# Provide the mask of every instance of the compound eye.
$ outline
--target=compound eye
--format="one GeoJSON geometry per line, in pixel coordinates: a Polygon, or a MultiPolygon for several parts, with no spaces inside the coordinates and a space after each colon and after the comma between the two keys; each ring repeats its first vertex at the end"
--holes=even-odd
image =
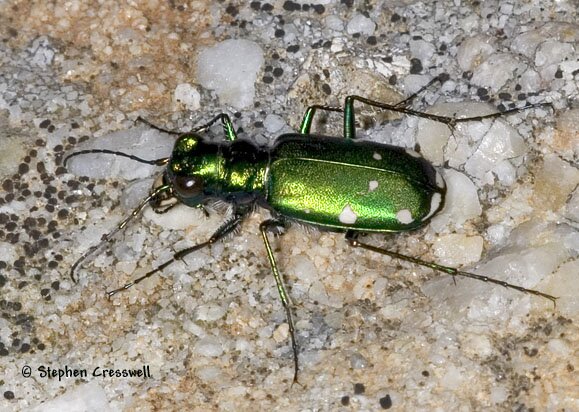
{"type": "Polygon", "coordinates": [[[175,176],[173,183],[173,188],[180,198],[189,198],[197,195],[201,193],[203,188],[202,180],[200,178],[193,176],[175,176]]]}

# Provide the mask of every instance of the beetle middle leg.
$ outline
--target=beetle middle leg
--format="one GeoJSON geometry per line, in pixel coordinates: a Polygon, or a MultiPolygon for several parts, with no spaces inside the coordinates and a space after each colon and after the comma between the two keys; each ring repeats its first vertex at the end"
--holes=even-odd
{"type": "MultiPolygon", "coordinates": [[[[306,110],[302,119],[299,132],[306,135],[310,133],[311,126],[313,122],[313,118],[317,110],[336,112],[342,112],[344,111],[342,107],[323,105],[310,105],[306,110]]],[[[414,93],[405,99],[395,104],[394,107],[407,107],[416,97],[433,84],[437,82],[443,83],[450,77],[445,73],[437,76],[430,81],[424,86],[414,93]]]]}
{"type": "MultiPolygon", "coordinates": [[[[342,112],[344,111],[342,107],[323,105],[311,105],[306,109],[299,130],[301,134],[309,134],[313,122],[313,118],[317,110],[321,110],[335,112],[342,112]]],[[[411,102],[420,94],[427,89],[434,83],[439,82],[442,84],[449,78],[448,74],[444,73],[437,76],[430,81],[413,94],[401,101],[395,104],[394,107],[408,107],[411,102]]]]}
{"type": "Polygon", "coordinates": [[[307,108],[302,120],[299,131],[301,135],[302,134],[306,135],[310,133],[311,126],[313,121],[313,118],[317,110],[329,111],[334,112],[343,112],[343,109],[341,107],[322,105],[312,105],[307,108]]]}
{"type": "Polygon", "coordinates": [[[285,224],[282,220],[274,219],[264,221],[260,225],[260,231],[263,239],[267,254],[274,277],[279,295],[286,313],[286,317],[288,324],[292,347],[294,362],[294,373],[293,382],[298,382],[298,376],[299,367],[298,358],[298,348],[295,336],[295,331],[291,309],[291,303],[288,295],[283,283],[283,280],[278,270],[275,258],[268,237],[268,232],[275,232],[280,233],[279,230],[285,228],[285,224]]]}
{"type": "Polygon", "coordinates": [[[237,229],[237,228],[247,213],[247,210],[238,210],[216,230],[212,236],[206,241],[185,249],[176,252],[172,258],[140,277],[131,282],[127,283],[120,288],[107,292],[109,298],[116,294],[129,288],[139,283],[161,271],[176,261],[182,259],[186,256],[194,252],[202,249],[222,239],[237,229]]]}
{"type": "Polygon", "coordinates": [[[413,257],[405,255],[358,241],[359,232],[349,230],[346,234],[346,239],[351,247],[357,247],[391,257],[396,259],[403,260],[453,276],[460,276],[498,285],[525,293],[546,298],[556,305],[556,297],[536,290],[526,288],[503,281],[485,276],[459,270],[455,268],[440,265],[435,263],[429,262],[413,257]]]}

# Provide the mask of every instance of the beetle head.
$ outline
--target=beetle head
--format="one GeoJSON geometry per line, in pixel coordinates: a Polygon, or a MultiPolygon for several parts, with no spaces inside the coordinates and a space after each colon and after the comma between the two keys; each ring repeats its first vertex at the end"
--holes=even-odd
{"type": "Polygon", "coordinates": [[[167,203],[173,198],[172,202],[180,202],[193,207],[201,205],[207,200],[207,185],[214,181],[218,174],[218,155],[219,149],[218,145],[205,141],[200,135],[191,133],[180,136],[177,140],[165,171],[159,184],[169,185],[171,189],[156,201],[158,208],[173,206],[167,203]]]}

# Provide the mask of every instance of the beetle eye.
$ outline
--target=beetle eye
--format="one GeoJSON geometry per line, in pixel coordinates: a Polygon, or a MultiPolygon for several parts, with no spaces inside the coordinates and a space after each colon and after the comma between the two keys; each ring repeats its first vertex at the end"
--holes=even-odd
{"type": "Polygon", "coordinates": [[[175,176],[173,180],[173,187],[176,193],[182,198],[189,198],[197,195],[201,193],[203,188],[202,180],[197,177],[193,176],[175,176]]]}

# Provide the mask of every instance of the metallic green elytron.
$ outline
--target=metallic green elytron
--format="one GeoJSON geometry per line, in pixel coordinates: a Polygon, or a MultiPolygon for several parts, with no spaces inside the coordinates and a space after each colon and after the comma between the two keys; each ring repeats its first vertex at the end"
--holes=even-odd
{"type": "Polygon", "coordinates": [[[431,164],[413,150],[355,139],[353,103],[357,101],[384,109],[427,118],[447,124],[451,129],[457,123],[498,117],[530,107],[482,116],[458,119],[418,112],[406,107],[416,94],[396,105],[389,105],[356,96],[347,96],[343,109],[326,106],[311,106],[305,113],[299,133],[281,135],[271,147],[260,147],[248,141],[237,138],[233,125],[226,114],[220,114],[209,122],[179,137],[169,158],[146,161],[131,155],[105,150],[87,150],[73,153],[69,157],[92,152],[110,153],[157,165],[166,165],[166,169],[147,198],[98,245],[88,250],[71,268],[71,278],[81,262],[120,231],[149,203],[160,214],[180,203],[200,209],[217,201],[231,205],[232,213],[207,241],[177,252],[174,257],[136,280],[108,293],[109,297],[157,273],[178,259],[212,244],[230,234],[257,205],[271,210],[272,218],[261,223],[260,230],[288,322],[294,361],[294,382],[298,375],[298,349],[289,301],[268,237],[269,232],[280,234],[293,221],[331,231],[344,232],[350,245],[411,262],[455,276],[462,276],[493,283],[556,301],[553,296],[483,276],[428,262],[358,241],[358,234],[372,232],[398,232],[416,229],[424,225],[443,208],[446,189],[444,180],[431,164]],[[344,138],[310,135],[310,127],[316,110],[344,112],[344,138]],[[204,138],[202,132],[219,120],[223,123],[226,141],[215,143],[204,138]]]}
{"type": "Polygon", "coordinates": [[[364,232],[396,232],[415,229],[423,225],[442,208],[446,189],[442,177],[427,161],[412,150],[365,141],[356,142],[350,139],[294,135],[284,135],[277,140],[270,153],[269,167],[264,180],[264,193],[267,204],[277,213],[300,222],[338,231],[352,229],[364,232]]]}

